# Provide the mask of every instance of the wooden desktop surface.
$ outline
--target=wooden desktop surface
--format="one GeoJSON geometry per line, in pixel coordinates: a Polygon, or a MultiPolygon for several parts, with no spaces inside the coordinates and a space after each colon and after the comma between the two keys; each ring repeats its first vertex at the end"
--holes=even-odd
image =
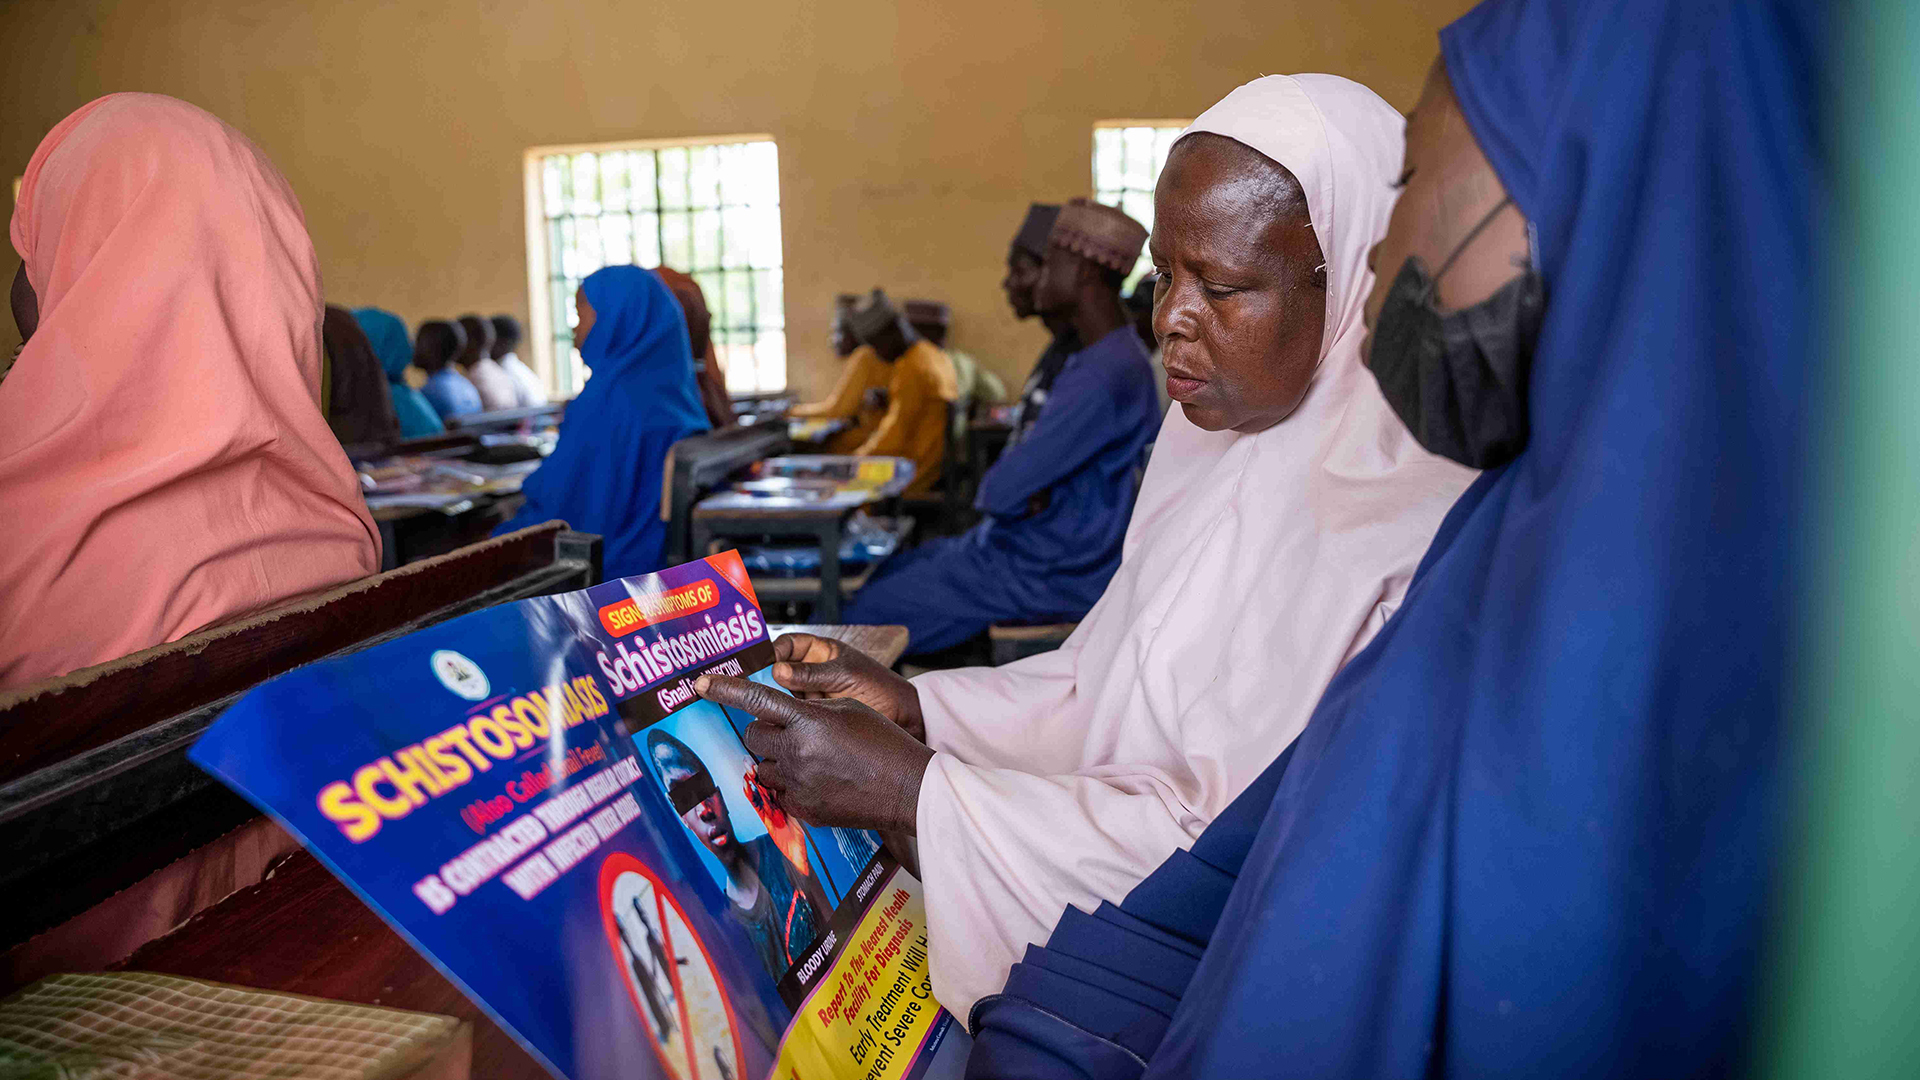
{"type": "MultiPolygon", "coordinates": [[[[287,857],[264,882],[238,892],[168,934],[139,949],[115,968],[181,975],[237,985],[453,1016],[473,1023],[473,1076],[512,1080],[541,1080],[548,1075],[523,1049],[310,854],[304,850],[287,857]]],[[[769,626],[774,635],[799,631],[841,639],[891,666],[905,650],[908,634],[903,626],[769,626]]]]}

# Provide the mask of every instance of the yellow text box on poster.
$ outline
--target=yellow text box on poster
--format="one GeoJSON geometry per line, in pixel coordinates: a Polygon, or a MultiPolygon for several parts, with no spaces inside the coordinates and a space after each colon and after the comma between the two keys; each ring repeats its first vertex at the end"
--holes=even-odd
{"type": "Polygon", "coordinates": [[[802,1003],[783,1042],[773,1074],[779,1080],[895,1080],[906,1074],[943,1013],[932,996],[927,963],[928,943],[920,884],[908,874],[895,872],[884,897],[873,904],[828,973],[802,1003]]]}

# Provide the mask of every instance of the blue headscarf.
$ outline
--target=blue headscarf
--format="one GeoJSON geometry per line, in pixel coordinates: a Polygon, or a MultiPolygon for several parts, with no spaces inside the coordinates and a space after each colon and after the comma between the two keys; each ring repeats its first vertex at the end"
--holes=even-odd
{"type": "Polygon", "coordinates": [[[665,457],[672,443],[710,428],[697,388],[685,317],[669,289],[652,273],[632,265],[603,268],[583,280],[581,288],[596,317],[580,353],[593,374],[568,406],[554,453],[522,485],[527,504],[498,534],[559,517],[574,528],[603,536],[603,574],[609,579],[647,573],[660,568],[666,534],[659,512],[665,457]]]}
{"type": "Polygon", "coordinates": [[[420,392],[404,383],[404,371],[412,361],[412,346],[405,322],[393,313],[374,307],[355,308],[352,314],[365,334],[388,379],[402,439],[442,433],[444,425],[434,408],[420,392]]]}
{"type": "Polygon", "coordinates": [[[1160,985],[1172,1006],[1074,958],[1095,955],[1069,921],[1015,973],[1035,986],[1068,967],[1096,986],[989,1023],[979,1046],[1005,1064],[1048,1044],[1061,1076],[1102,1053],[1109,1069],[1074,1074],[1148,1076],[1472,1077],[1720,1075],[1737,1071],[1745,1050],[1782,793],[1780,754],[1810,380],[1816,222],[1825,191],[1819,132],[1817,5],[1790,0],[1489,0],[1442,33],[1443,58],[1471,129],[1537,234],[1549,301],[1530,384],[1531,443],[1515,462],[1482,475],[1447,517],[1395,618],[1331,684],[1296,746],[1196,843],[1096,921],[1205,948],[1191,974],[1160,985]]]}

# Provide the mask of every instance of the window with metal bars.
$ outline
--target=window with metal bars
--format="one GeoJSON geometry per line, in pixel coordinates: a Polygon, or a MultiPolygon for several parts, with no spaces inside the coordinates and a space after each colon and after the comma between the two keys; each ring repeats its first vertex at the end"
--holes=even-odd
{"type": "MultiPolygon", "coordinates": [[[[1153,220],[1154,187],[1172,144],[1190,120],[1117,120],[1096,122],[1093,132],[1093,183],[1096,201],[1121,209],[1151,231],[1153,220]]],[[[1144,252],[1127,278],[1125,288],[1130,290],[1138,279],[1151,271],[1151,260],[1144,252]]]]}
{"type": "Polygon", "coordinates": [[[589,375],[573,343],[574,295],[582,279],[603,266],[629,264],[650,268],[664,265],[690,274],[702,286],[712,318],[712,340],[731,392],[761,392],[785,389],[787,374],[777,149],[770,136],[746,135],[689,140],[660,140],[534,149],[527,152],[528,236],[534,355],[563,397],[576,392],[589,375]]]}

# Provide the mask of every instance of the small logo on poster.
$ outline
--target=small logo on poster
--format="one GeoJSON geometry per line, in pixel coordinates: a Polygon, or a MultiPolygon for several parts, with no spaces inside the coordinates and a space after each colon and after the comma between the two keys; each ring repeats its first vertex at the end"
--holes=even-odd
{"type": "Polygon", "coordinates": [[[430,658],[430,664],[435,674],[447,689],[468,700],[477,701],[485,699],[490,691],[489,681],[483,671],[470,659],[457,651],[443,649],[435,651],[430,658]]]}

